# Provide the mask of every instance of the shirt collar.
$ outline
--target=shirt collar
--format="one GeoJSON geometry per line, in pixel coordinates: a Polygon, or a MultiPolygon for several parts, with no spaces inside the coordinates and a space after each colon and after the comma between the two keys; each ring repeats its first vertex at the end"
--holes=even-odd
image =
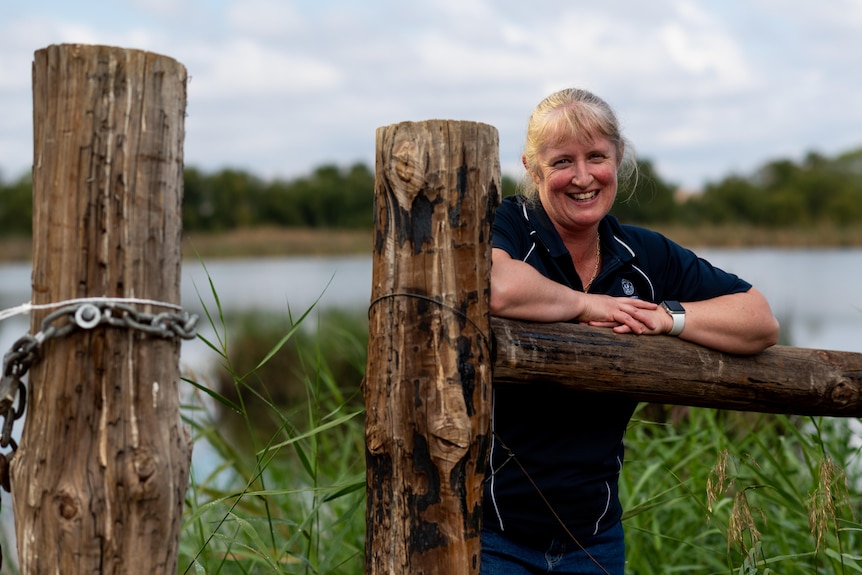
{"type": "MultiPolygon", "coordinates": [[[[521,200],[522,215],[527,220],[538,239],[546,248],[549,254],[555,258],[570,255],[560,236],[543,207],[539,201],[532,203],[521,200]]],[[[625,234],[621,225],[615,216],[608,214],[599,223],[599,233],[601,237],[602,249],[608,255],[612,254],[622,262],[626,262],[634,259],[636,254],[625,239],[625,234]]]]}

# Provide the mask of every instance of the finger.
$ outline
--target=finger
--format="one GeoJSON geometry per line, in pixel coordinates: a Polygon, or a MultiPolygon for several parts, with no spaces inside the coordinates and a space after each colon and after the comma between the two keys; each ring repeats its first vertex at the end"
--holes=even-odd
{"type": "Polygon", "coordinates": [[[619,322],[613,321],[606,321],[592,320],[594,321],[585,322],[589,325],[593,327],[612,328],[619,326],[619,322]]]}
{"type": "Polygon", "coordinates": [[[630,315],[642,324],[644,325],[647,330],[652,331],[656,330],[658,324],[655,320],[653,315],[646,310],[636,309],[631,312],[630,315]]]}
{"type": "Polygon", "coordinates": [[[641,321],[637,318],[630,314],[624,313],[620,319],[620,324],[628,327],[632,333],[641,334],[648,330],[648,327],[641,321]]]}

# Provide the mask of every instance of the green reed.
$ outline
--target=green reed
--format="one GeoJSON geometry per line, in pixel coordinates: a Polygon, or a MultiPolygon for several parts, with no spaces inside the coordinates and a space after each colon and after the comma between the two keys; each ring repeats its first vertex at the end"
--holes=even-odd
{"type": "Polygon", "coordinates": [[[695,408],[675,409],[682,416],[644,419],[649,409],[643,406],[627,432],[627,462],[620,494],[627,510],[624,520],[627,532],[629,573],[727,573],[742,574],[769,573],[798,574],[862,572],[862,525],[859,521],[862,473],[858,432],[851,431],[850,420],[732,412],[695,408]]]}
{"type": "MultiPolygon", "coordinates": [[[[194,393],[183,410],[196,442],[210,448],[213,462],[208,469],[194,468],[187,498],[181,541],[180,573],[364,573],[365,483],[361,384],[367,345],[367,321],[363,314],[306,312],[297,319],[255,314],[225,320],[215,290],[217,316],[207,315],[217,334],[208,344],[221,368],[210,383],[188,378],[194,393]]],[[[626,512],[627,574],[803,574],[862,573],[862,496],[862,438],[850,419],[801,417],[651,405],[641,405],[629,427],[620,493],[626,512]]]]}
{"type": "Polygon", "coordinates": [[[217,336],[205,341],[220,364],[213,381],[204,382],[193,376],[186,378],[194,391],[183,410],[184,418],[192,430],[197,449],[205,446],[210,465],[193,464],[181,535],[179,569],[181,573],[306,573],[361,573],[363,568],[365,479],[363,417],[359,386],[364,364],[368,325],[346,314],[312,315],[313,306],[297,319],[257,314],[226,320],[214,289],[216,315],[206,314],[217,336]]]}

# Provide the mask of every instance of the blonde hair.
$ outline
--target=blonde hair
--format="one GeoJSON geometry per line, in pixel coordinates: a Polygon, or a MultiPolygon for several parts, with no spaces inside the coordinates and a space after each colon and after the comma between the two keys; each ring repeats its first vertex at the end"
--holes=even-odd
{"type": "Polygon", "coordinates": [[[607,138],[615,147],[620,164],[617,172],[618,188],[629,188],[632,193],[637,179],[637,165],[633,148],[622,135],[615,113],[605,101],[589,91],[575,88],[570,88],[555,92],[544,99],[536,106],[529,119],[524,150],[524,162],[526,171],[520,185],[520,192],[531,201],[535,201],[538,195],[532,175],[539,172],[538,155],[545,147],[554,146],[573,139],[585,142],[590,142],[599,137],[607,138]]]}

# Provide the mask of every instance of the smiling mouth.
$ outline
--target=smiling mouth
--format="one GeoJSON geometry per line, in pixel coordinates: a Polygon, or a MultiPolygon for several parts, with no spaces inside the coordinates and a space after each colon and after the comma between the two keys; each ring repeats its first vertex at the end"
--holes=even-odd
{"type": "Polygon", "coordinates": [[[582,193],[578,193],[568,194],[570,198],[571,198],[577,201],[583,201],[590,200],[594,198],[598,195],[598,190],[594,190],[594,191],[582,193]]]}

